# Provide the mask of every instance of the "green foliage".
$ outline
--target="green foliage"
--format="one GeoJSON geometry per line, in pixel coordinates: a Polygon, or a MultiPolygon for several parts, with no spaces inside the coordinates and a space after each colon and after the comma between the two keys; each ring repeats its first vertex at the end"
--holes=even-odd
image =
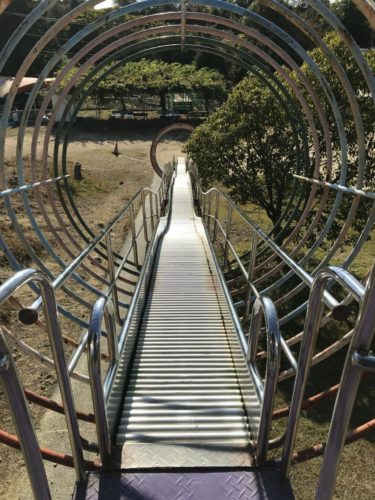
{"type": "MultiPolygon", "coordinates": [[[[187,147],[187,151],[196,163],[206,185],[218,180],[230,188],[232,196],[241,203],[252,202],[264,208],[274,223],[280,214],[289,189],[292,174],[296,165],[296,152],[289,120],[279,102],[267,88],[261,86],[255,77],[247,77],[234,90],[225,104],[200,127],[193,133],[187,147]]],[[[346,185],[375,190],[375,107],[364,77],[349,50],[335,32],[329,32],[324,39],[328,47],[335,53],[352,85],[362,118],[365,135],[365,152],[366,166],[364,176],[358,176],[359,153],[357,128],[353,116],[353,109],[330,62],[320,48],[309,51],[327,81],[336,99],[344,124],[348,153],[347,157],[348,169],[346,185]]],[[[341,145],[334,113],[320,83],[306,62],[301,68],[315,89],[328,120],[334,153],[333,182],[338,182],[342,170],[341,145]]],[[[344,195],[338,214],[329,235],[330,240],[335,239],[349,214],[353,197],[344,195]]],[[[321,174],[326,175],[323,166],[326,160],[324,156],[325,146],[323,134],[315,107],[305,89],[295,73],[289,72],[305,95],[306,100],[316,117],[315,123],[318,127],[321,154],[321,174]]],[[[349,238],[355,239],[367,220],[371,201],[361,200],[349,238]]],[[[369,50],[364,53],[371,70],[375,71],[375,50],[369,50]]],[[[327,207],[331,207],[337,192],[332,192],[327,207]]],[[[314,158],[314,150],[310,149],[310,157],[314,158]]],[[[320,222],[326,222],[324,216],[320,222]]]]}
{"type": "MultiPolygon", "coordinates": [[[[343,120],[348,152],[347,159],[348,170],[345,185],[358,187],[370,190],[375,190],[375,106],[364,77],[358,65],[350,52],[337,33],[331,32],[325,36],[324,40],[327,45],[334,53],[341,64],[352,86],[362,120],[365,138],[365,168],[363,176],[358,174],[359,160],[359,152],[357,128],[353,116],[353,110],[340,82],[330,62],[320,49],[311,50],[310,54],[327,80],[336,100],[343,120]]],[[[307,64],[303,64],[302,69],[309,79],[319,97],[328,120],[334,152],[333,182],[338,182],[342,170],[341,145],[337,124],[330,104],[322,89],[321,85],[307,64]]],[[[330,233],[330,239],[334,239],[341,229],[342,223],[348,217],[352,202],[352,197],[345,195],[340,206],[340,211],[330,233]]],[[[371,204],[370,200],[362,200],[353,224],[355,230],[361,231],[367,219],[371,204]]],[[[375,72],[375,50],[368,50],[363,54],[372,72],[375,72]]],[[[324,152],[323,136],[321,133],[321,148],[324,152]]],[[[352,240],[357,239],[354,231],[351,236],[352,240]]]]}
{"type": "Polygon", "coordinates": [[[141,59],[135,62],[129,62],[113,72],[104,80],[100,83],[99,88],[102,92],[121,98],[128,94],[136,92],[141,92],[159,95],[161,100],[161,107],[165,109],[165,96],[167,92],[177,91],[184,92],[194,92],[201,93],[206,97],[216,94],[221,95],[225,93],[226,89],[226,84],[224,78],[218,71],[210,69],[204,68],[197,69],[194,65],[182,64],[176,62],[172,63],[168,63],[158,60],[141,59]]]}
{"type": "Polygon", "coordinates": [[[224,105],[202,125],[194,131],[186,146],[186,150],[198,168],[203,181],[207,185],[216,179],[222,182],[230,189],[230,193],[238,202],[245,203],[252,202],[264,208],[274,224],[279,218],[291,184],[292,176],[296,163],[295,143],[288,117],[272,92],[261,85],[256,77],[247,76],[233,91],[224,105]]]}

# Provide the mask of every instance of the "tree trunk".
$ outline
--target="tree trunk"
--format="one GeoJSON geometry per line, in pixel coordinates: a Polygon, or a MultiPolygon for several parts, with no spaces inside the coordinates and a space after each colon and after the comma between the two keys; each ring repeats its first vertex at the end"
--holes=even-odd
{"type": "Polygon", "coordinates": [[[167,93],[163,92],[159,94],[160,100],[160,106],[162,110],[162,111],[166,110],[166,94],[167,93]]]}

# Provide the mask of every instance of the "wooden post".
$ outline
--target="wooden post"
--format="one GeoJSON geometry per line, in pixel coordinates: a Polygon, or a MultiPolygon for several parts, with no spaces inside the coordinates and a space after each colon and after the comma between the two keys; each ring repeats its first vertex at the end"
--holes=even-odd
{"type": "Polygon", "coordinates": [[[74,179],[78,181],[81,181],[83,179],[81,171],[81,164],[78,162],[76,162],[74,168],[74,179]]]}

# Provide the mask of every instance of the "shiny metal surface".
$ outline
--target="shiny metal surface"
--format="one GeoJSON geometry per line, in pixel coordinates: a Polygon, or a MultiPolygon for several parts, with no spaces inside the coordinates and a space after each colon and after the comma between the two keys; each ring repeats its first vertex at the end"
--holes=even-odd
{"type": "MultiPolygon", "coordinates": [[[[310,369],[313,354],[321,322],[324,306],[322,302],[323,293],[329,279],[333,279],[339,283],[353,295],[361,304],[364,296],[364,287],[349,273],[341,268],[330,266],[332,267],[322,269],[315,278],[310,293],[307,314],[304,327],[304,332],[298,364],[285,439],[282,456],[282,470],[285,475],[289,474],[291,463],[294,444],[296,437],[302,401],[310,369]]],[[[352,388],[348,390],[348,383],[341,385],[345,401],[352,401],[355,396],[359,379],[353,376],[353,384],[352,388]]],[[[357,328],[360,336],[363,335],[371,339],[371,327],[367,317],[364,331],[358,324],[361,319],[361,315],[357,321],[357,328]]],[[[333,485],[336,472],[337,464],[327,472],[333,479],[333,485]]],[[[342,444],[345,437],[345,432],[346,426],[340,425],[341,431],[338,436],[342,439],[342,444]]],[[[337,417],[347,424],[344,414],[337,417]]],[[[370,295],[366,295],[367,300],[373,300],[370,295]]],[[[366,313],[362,318],[371,313],[368,308],[366,313]]],[[[347,420],[350,416],[350,413],[346,413],[347,420]]],[[[351,356],[349,361],[351,365],[351,356]]]]}
{"type": "MultiPolygon", "coordinates": [[[[362,295],[358,298],[360,302],[360,310],[342,374],[339,388],[332,417],[319,480],[316,492],[316,500],[329,500],[333,495],[341,454],[344,444],[349,423],[363,370],[370,368],[373,372],[375,365],[375,357],[366,355],[358,357],[358,350],[368,353],[375,337],[375,324],[374,320],[375,300],[375,265],[368,279],[366,287],[362,295]],[[353,361],[357,358],[357,363],[353,361]],[[359,359],[363,362],[358,363],[359,359]]],[[[357,283],[353,283],[352,289],[356,287],[357,283]]]]}
{"type": "Polygon", "coordinates": [[[9,406],[12,418],[20,443],[22,452],[24,456],[27,471],[35,500],[50,500],[51,498],[49,487],[37,439],[30,416],[23,389],[11,354],[3,333],[0,330],[0,380],[3,391],[9,406]]]}
{"type": "Polygon", "coordinates": [[[43,303],[46,328],[54,360],[56,373],[59,387],[64,408],[65,416],[74,463],[77,481],[85,481],[86,473],[84,466],[83,454],[77,418],[75,411],[75,406],[67,366],[58,319],[57,309],[54,292],[52,284],[42,272],[31,269],[26,269],[17,273],[1,285],[0,290],[0,305],[23,286],[31,282],[37,283],[41,290],[41,295],[43,299],[43,303]]]}
{"type": "Polygon", "coordinates": [[[262,392],[262,406],[260,424],[257,442],[257,458],[258,464],[263,464],[266,459],[268,445],[270,434],[278,376],[280,366],[281,350],[281,337],[276,308],[271,300],[266,297],[258,297],[255,302],[252,311],[249,332],[249,340],[247,356],[254,382],[256,386],[261,388],[262,392]],[[259,336],[262,327],[263,318],[264,318],[266,337],[267,335],[267,361],[264,385],[256,365],[259,336]]]}
{"type": "MultiPolygon", "coordinates": [[[[229,466],[231,462],[231,445],[236,464],[239,455],[248,454],[248,463],[251,463],[250,450],[250,431],[241,393],[241,381],[247,388],[250,379],[225,297],[201,220],[194,215],[190,180],[183,161],[179,160],[173,188],[168,228],[162,239],[155,263],[150,289],[139,328],[137,347],[126,390],[116,439],[116,443],[123,446],[123,456],[128,466],[138,463],[138,457],[144,453],[146,445],[154,457],[153,465],[158,466],[163,460],[159,452],[153,453],[152,448],[161,449],[160,445],[168,446],[170,462],[176,465],[175,460],[181,460],[184,455],[178,452],[173,460],[173,449],[186,447],[186,453],[190,455],[194,443],[199,444],[201,457],[196,463],[219,463],[213,458],[215,446],[224,445],[229,466]]],[[[254,419],[259,421],[259,399],[253,387],[251,393],[246,396],[253,401],[254,419]]],[[[111,397],[122,398],[122,387],[113,386],[111,397]]],[[[120,364],[116,377],[126,374],[127,367],[120,364]]],[[[108,406],[108,413],[112,408],[113,403],[108,406]]]]}

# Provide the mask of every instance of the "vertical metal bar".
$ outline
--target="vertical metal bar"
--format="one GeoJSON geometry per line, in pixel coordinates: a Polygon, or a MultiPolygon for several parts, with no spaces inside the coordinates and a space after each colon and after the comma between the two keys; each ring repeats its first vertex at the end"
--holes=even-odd
{"type": "MultiPolygon", "coordinates": [[[[90,378],[90,384],[94,410],[100,456],[103,463],[107,461],[111,453],[111,444],[109,436],[108,424],[102,383],[101,374],[100,345],[102,322],[107,300],[104,298],[99,298],[94,305],[90,319],[88,342],[88,366],[90,378]]],[[[110,331],[106,332],[110,335],[110,331]]]]}
{"type": "Polygon", "coordinates": [[[136,237],[135,219],[134,212],[134,208],[132,203],[129,208],[130,214],[131,231],[132,235],[132,244],[134,261],[137,268],[139,267],[138,251],[136,237]]]}
{"type": "Polygon", "coordinates": [[[0,378],[5,396],[8,403],[13,421],[19,440],[34,497],[37,500],[50,500],[51,498],[47,479],[39,447],[32,423],[28,408],[18,374],[3,333],[0,330],[0,378]]]}
{"type": "Polygon", "coordinates": [[[224,255],[224,261],[223,266],[226,267],[228,262],[228,253],[229,247],[228,242],[230,239],[230,235],[232,219],[232,208],[231,204],[228,204],[227,223],[225,240],[224,255]]]}
{"type": "Polygon", "coordinates": [[[266,297],[259,297],[256,300],[252,311],[248,343],[247,360],[257,388],[262,400],[262,408],[257,443],[257,457],[258,465],[260,465],[266,460],[268,444],[272,421],[272,416],[281,356],[281,338],[276,308],[272,300],[266,297]],[[265,321],[265,329],[267,337],[267,360],[265,380],[263,385],[256,363],[257,349],[263,316],[265,321]]]}
{"type": "Polygon", "coordinates": [[[41,272],[31,269],[26,269],[19,272],[14,276],[6,281],[0,288],[0,303],[6,300],[22,286],[30,282],[34,282],[38,283],[40,287],[46,327],[51,347],[53,357],[62,401],[64,408],[65,416],[75,469],[77,481],[84,481],[86,477],[82,447],[74,401],[64,350],[61,332],[58,320],[57,306],[54,293],[53,284],[49,281],[48,277],[41,272]]]}
{"type": "MultiPolygon", "coordinates": [[[[325,290],[326,282],[332,278],[339,283],[345,288],[358,300],[362,299],[364,292],[363,286],[347,271],[339,267],[331,266],[331,267],[320,270],[313,282],[310,293],[302,343],[299,357],[298,366],[293,392],[285,438],[281,464],[281,470],[284,475],[288,477],[290,469],[294,444],[298,428],[298,421],[301,409],[302,402],[309,372],[314,349],[320,324],[324,306],[323,297],[325,290]]],[[[367,310],[364,316],[368,321],[371,311],[367,310]]]]}
{"type": "Polygon", "coordinates": [[[375,265],[369,277],[350,346],[347,355],[334,408],[324,455],[322,467],[315,498],[324,500],[332,498],[336,481],[338,467],[345,438],[363,369],[353,363],[353,355],[359,349],[366,352],[371,348],[371,344],[375,334],[374,309],[375,311],[375,265]]]}
{"type": "Polygon", "coordinates": [[[327,278],[322,279],[320,275],[311,290],[308,305],[307,313],[305,321],[304,332],[293,392],[285,438],[282,456],[281,469],[286,478],[289,474],[291,463],[293,449],[298,428],[298,424],[304,393],[311,364],[311,360],[319,328],[324,307],[324,303],[322,303],[322,298],[327,278]]]}
{"type": "Polygon", "coordinates": [[[217,238],[217,230],[219,211],[219,203],[220,195],[219,191],[216,191],[216,195],[215,214],[214,226],[213,237],[213,242],[215,242],[217,238]]]}
{"type": "Polygon", "coordinates": [[[153,235],[155,227],[154,218],[154,214],[153,201],[154,197],[153,193],[148,193],[149,199],[150,209],[151,229],[153,235]]]}
{"type": "Polygon", "coordinates": [[[164,201],[165,197],[165,177],[164,175],[161,183],[161,189],[162,201],[164,201]]]}
{"type": "Polygon", "coordinates": [[[67,424],[72,452],[74,459],[77,481],[84,481],[86,477],[81,439],[79,429],[71,385],[66,362],[62,337],[58,320],[58,312],[52,285],[43,275],[43,279],[39,280],[43,299],[45,320],[55,364],[56,371],[67,424]]]}
{"type": "Polygon", "coordinates": [[[107,334],[108,354],[109,352],[110,363],[115,364],[119,361],[119,353],[116,329],[115,314],[114,309],[110,300],[107,300],[106,305],[104,312],[104,318],[106,326],[107,334]]]}
{"type": "Polygon", "coordinates": [[[212,198],[212,191],[210,191],[208,199],[208,204],[207,221],[207,226],[208,236],[210,237],[211,216],[211,212],[212,198]]]}
{"type": "Polygon", "coordinates": [[[116,276],[114,266],[114,262],[112,248],[110,231],[108,231],[105,236],[106,247],[110,281],[110,285],[112,288],[112,297],[115,309],[116,318],[119,324],[123,324],[120,316],[119,302],[118,297],[118,293],[116,283],[116,276]]]}
{"type": "Polygon", "coordinates": [[[154,196],[155,204],[156,213],[157,221],[160,217],[160,211],[158,202],[159,200],[159,195],[157,194],[152,195],[154,196]]]}
{"type": "Polygon", "coordinates": [[[252,238],[251,251],[249,259],[248,274],[248,296],[246,305],[245,318],[248,318],[250,313],[251,301],[252,293],[251,288],[251,284],[253,280],[254,276],[254,272],[256,260],[258,237],[257,233],[253,229],[252,234],[252,238]]]}
{"type": "Polygon", "coordinates": [[[145,202],[145,193],[146,192],[142,191],[141,200],[142,207],[143,223],[144,234],[145,242],[147,243],[149,242],[148,238],[147,223],[147,218],[145,202]]]}
{"type": "Polygon", "coordinates": [[[159,216],[161,216],[163,212],[162,210],[163,206],[162,201],[162,197],[161,190],[159,190],[158,195],[159,212],[159,216]]]}

